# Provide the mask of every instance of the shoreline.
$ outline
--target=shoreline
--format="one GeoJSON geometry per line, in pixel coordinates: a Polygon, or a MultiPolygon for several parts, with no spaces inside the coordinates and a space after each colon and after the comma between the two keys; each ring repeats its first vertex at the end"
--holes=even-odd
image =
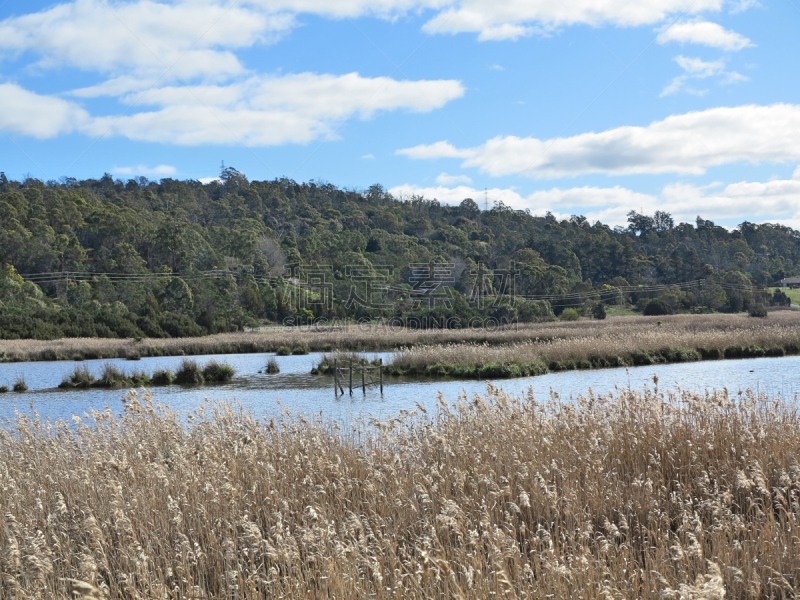
{"type": "Polygon", "coordinates": [[[465,364],[446,364],[438,363],[407,369],[396,368],[390,364],[385,367],[387,375],[391,377],[415,377],[427,379],[441,379],[446,378],[458,380],[491,379],[535,377],[557,372],[637,367],[662,364],[676,364],[690,362],[723,361],[753,358],[775,358],[800,355],[800,347],[793,345],[787,348],[779,347],[764,348],[758,347],[729,347],[720,352],[715,349],[704,348],[665,350],[657,352],[641,353],[629,357],[611,356],[599,356],[565,362],[553,361],[549,363],[525,363],[513,362],[506,364],[487,364],[480,366],[465,364]]]}

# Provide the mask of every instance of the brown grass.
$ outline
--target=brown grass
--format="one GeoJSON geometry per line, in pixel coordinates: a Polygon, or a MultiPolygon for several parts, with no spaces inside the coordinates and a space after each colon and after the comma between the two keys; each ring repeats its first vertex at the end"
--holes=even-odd
{"type": "Polygon", "coordinates": [[[769,318],[763,321],[740,315],[681,315],[662,317],[614,317],[601,321],[589,320],[569,322],[512,325],[495,330],[482,329],[422,330],[354,324],[346,327],[291,328],[281,327],[254,332],[220,334],[196,338],[151,339],[136,340],[132,339],[75,338],[48,341],[36,340],[0,340],[0,361],[61,360],[108,358],[126,358],[131,355],[148,356],[161,356],[276,352],[279,347],[303,347],[311,351],[369,351],[394,350],[407,347],[461,343],[499,345],[573,337],[590,338],[604,334],[625,336],[635,334],[645,337],[655,331],[659,320],[669,328],[673,326],[690,331],[708,331],[749,330],[759,325],[768,330],[786,328],[800,332],[800,312],[771,312],[769,318]]]}
{"type": "Polygon", "coordinates": [[[698,360],[729,357],[774,356],[800,353],[800,314],[792,312],[772,313],[768,320],[739,316],[684,316],[667,319],[621,318],[610,322],[575,323],[541,326],[531,332],[540,334],[536,339],[521,339],[517,336],[508,336],[507,344],[472,343],[420,345],[396,352],[390,368],[396,373],[474,376],[492,375],[497,376],[529,375],[554,370],[698,360]]]}
{"type": "Polygon", "coordinates": [[[800,464],[800,420],[794,403],[752,394],[668,395],[620,390],[614,396],[580,398],[576,403],[512,398],[491,387],[485,397],[463,398],[453,407],[440,400],[437,415],[405,413],[389,422],[362,424],[344,432],[332,424],[285,415],[262,423],[228,406],[202,410],[187,422],[145,397],[130,395],[124,416],[96,411],[85,423],[45,424],[21,416],[0,433],[0,565],[2,598],[67,598],[72,592],[95,598],[311,598],[318,599],[479,598],[642,598],[649,599],[794,598],[800,590],[800,464]]]}

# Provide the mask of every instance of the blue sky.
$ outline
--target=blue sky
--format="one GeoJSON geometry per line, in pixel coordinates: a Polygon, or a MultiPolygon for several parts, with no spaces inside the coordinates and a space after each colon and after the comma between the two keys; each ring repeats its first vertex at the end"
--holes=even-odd
{"type": "Polygon", "coordinates": [[[628,210],[668,210],[680,221],[701,216],[731,227],[745,220],[781,222],[800,229],[800,65],[800,0],[603,0],[518,0],[499,3],[493,0],[341,0],[182,0],[78,0],[62,3],[0,0],[0,168],[11,178],[97,177],[105,171],[123,179],[136,175],[199,179],[217,176],[221,160],[255,179],[319,180],[358,190],[379,182],[398,196],[421,195],[454,204],[469,196],[483,203],[484,197],[537,213],[580,214],[614,225],[623,224],[628,210]]]}

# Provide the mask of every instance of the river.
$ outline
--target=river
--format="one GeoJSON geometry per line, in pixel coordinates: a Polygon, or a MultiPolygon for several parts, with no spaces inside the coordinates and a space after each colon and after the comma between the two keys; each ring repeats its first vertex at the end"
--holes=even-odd
{"type": "MultiPolygon", "coordinates": [[[[184,413],[194,410],[205,400],[235,400],[256,416],[275,414],[284,408],[309,416],[315,414],[346,423],[356,416],[393,417],[402,409],[414,409],[417,403],[427,407],[435,407],[438,391],[449,401],[455,401],[460,393],[481,393],[486,390],[487,380],[423,380],[386,377],[383,395],[375,386],[362,393],[359,376],[354,383],[353,395],[335,397],[331,376],[313,376],[309,374],[322,355],[313,353],[305,356],[275,357],[281,369],[279,374],[269,375],[263,372],[270,354],[215,355],[192,357],[202,365],[212,359],[231,364],[237,370],[234,380],[227,384],[187,387],[176,385],[152,388],[154,397],[184,413]]],[[[732,392],[748,389],[791,397],[800,391],[800,356],[700,362],[636,367],[562,372],[527,378],[488,380],[492,384],[516,395],[526,393],[532,388],[534,395],[544,400],[552,391],[564,399],[587,393],[590,388],[597,394],[611,391],[616,387],[641,389],[647,386],[652,388],[654,375],[658,376],[660,390],[687,390],[701,392],[725,388],[732,392]]],[[[27,415],[36,410],[43,419],[68,419],[74,414],[81,416],[90,408],[102,409],[107,405],[116,412],[121,410],[124,390],[61,390],[56,387],[78,364],[87,366],[94,375],[99,375],[104,365],[109,363],[129,372],[135,370],[150,374],[160,368],[177,369],[184,357],[148,357],[135,362],[121,359],[87,361],[79,363],[65,361],[0,364],[0,384],[12,385],[18,375],[23,375],[29,387],[28,392],[0,394],[0,420],[12,418],[17,410],[27,415]]],[[[389,361],[391,353],[368,355],[389,361]]]]}

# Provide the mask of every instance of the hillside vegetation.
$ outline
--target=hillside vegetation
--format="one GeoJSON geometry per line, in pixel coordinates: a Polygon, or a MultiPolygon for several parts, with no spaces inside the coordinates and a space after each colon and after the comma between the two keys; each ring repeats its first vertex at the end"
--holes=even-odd
{"type": "Polygon", "coordinates": [[[97,180],[49,182],[0,180],[0,336],[7,338],[112,337],[177,337],[236,331],[260,323],[313,318],[395,318],[406,324],[409,317],[493,318],[501,322],[550,320],[569,305],[585,316],[603,317],[598,304],[631,306],[651,314],[708,310],[745,311],[768,300],[750,289],[800,271],[800,237],[797,231],[778,225],[744,223],[731,232],[707,220],[677,224],[664,212],[652,217],[631,213],[629,228],[614,228],[579,217],[559,221],[551,215],[535,217],[499,203],[485,212],[470,198],[455,206],[444,206],[433,199],[392,197],[378,184],[361,193],[318,182],[300,183],[286,179],[252,182],[234,169],[226,169],[221,180],[206,184],[193,181],[131,179],[124,183],[107,175],[97,180]],[[427,285],[413,265],[449,264],[438,297],[415,296],[427,285]],[[496,296],[489,301],[474,302],[475,291],[496,296]],[[516,272],[513,290],[501,272],[516,272]],[[321,288],[307,285],[314,280],[325,282],[321,288]]]}

